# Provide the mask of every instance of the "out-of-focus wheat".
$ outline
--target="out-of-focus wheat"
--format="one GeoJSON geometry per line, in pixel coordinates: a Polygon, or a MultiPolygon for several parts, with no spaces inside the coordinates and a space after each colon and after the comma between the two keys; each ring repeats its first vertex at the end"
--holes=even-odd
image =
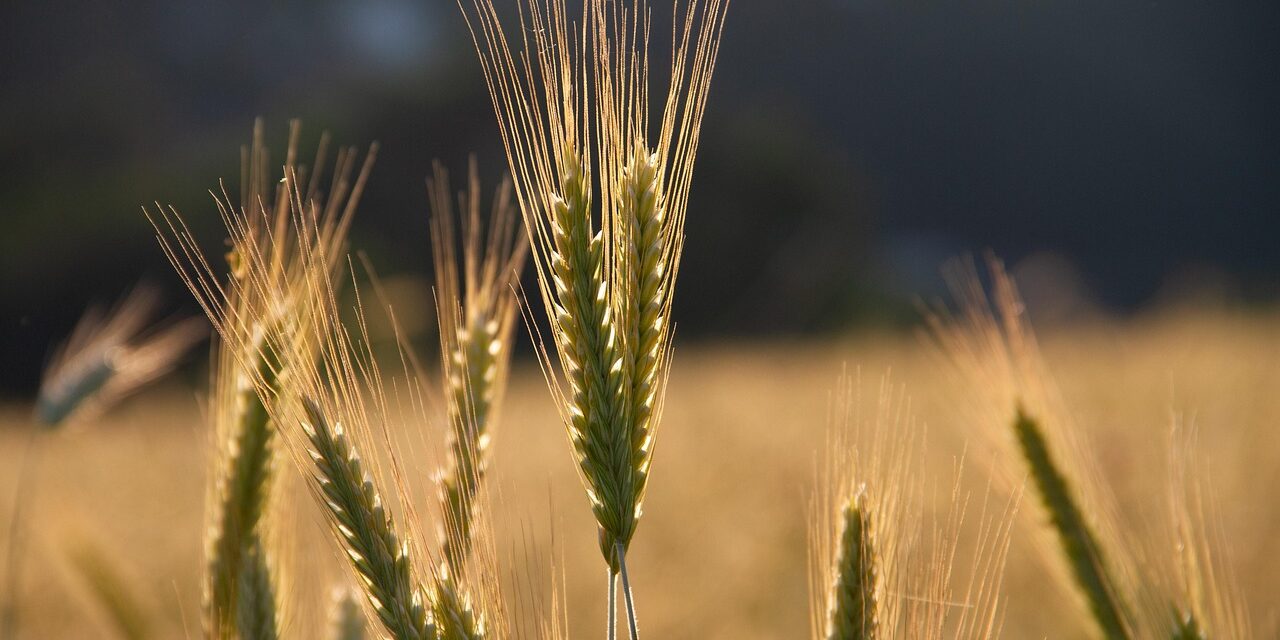
{"type": "Polygon", "coordinates": [[[1225,576],[1197,569],[1169,571],[1159,567],[1176,564],[1221,567],[1220,547],[1194,542],[1205,523],[1187,523],[1205,516],[1176,506],[1189,496],[1173,482],[1169,484],[1175,506],[1174,543],[1168,548],[1153,542],[1154,537],[1137,537],[1120,521],[1112,493],[1096,465],[1096,459],[1054,389],[1025,318],[1018,291],[998,260],[990,259],[994,306],[971,263],[952,278],[962,309],[959,318],[949,321],[938,315],[930,318],[932,329],[960,382],[964,400],[956,404],[965,408],[976,434],[985,441],[983,449],[997,452],[989,462],[996,476],[1011,481],[1023,473],[1030,473],[1051,526],[1035,526],[1041,553],[1064,587],[1073,584],[1092,615],[1096,630],[1107,638],[1178,637],[1204,628],[1206,617],[1221,625],[1209,634],[1234,638],[1248,625],[1225,576]],[[1221,601],[1211,605],[1202,595],[1212,590],[1221,601]],[[999,426],[1013,424],[1013,438],[999,426]],[[1161,574],[1181,574],[1180,578],[1163,578],[1161,574]],[[1188,557],[1185,544],[1197,547],[1188,557]]]}
{"type": "MultiPolygon", "coordinates": [[[[211,404],[215,456],[210,484],[205,597],[205,626],[214,637],[232,635],[237,625],[238,589],[242,586],[262,586],[240,578],[244,556],[263,540],[261,522],[270,500],[275,451],[271,414],[274,403],[294,401],[297,392],[292,368],[312,369],[317,347],[311,324],[319,292],[311,288],[306,269],[334,270],[372,163],[374,147],[356,176],[357,151],[348,148],[338,152],[328,192],[321,193],[322,175],[326,167],[327,135],[322,139],[311,173],[297,161],[298,122],[292,124],[281,180],[274,180],[261,122],[255,124],[252,145],[244,150],[240,204],[236,204],[223,188],[214,200],[229,235],[229,275],[213,268],[176,208],[159,206],[149,214],[165,254],[213,324],[219,339],[215,360],[211,404]],[[308,261],[314,254],[328,257],[322,266],[308,261]]],[[[277,589],[257,588],[258,595],[275,594],[277,589]]]]}
{"type": "Polygon", "coordinates": [[[193,318],[154,327],[147,326],[159,305],[155,289],[140,285],[108,312],[91,308],[79,322],[64,344],[58,348],[44,371],[36,403],[36,419],[47,428],[55,428],[77,412],[91,413],[100,410],[167,372],[207,331],[203,321],[193,318]]]}
{"type": "Polygon", "coordinates": [[[475,160],[471,161],[467,189],[457,197],[461,216],[461,261],[458,256],[457,220],[447,171],[437,162],[429,188],[432,204],[432,240],[445,401],[450,428],[449,464],[440,481],[444,520],[442,542],[449,576],[460,578],[465,571],[473,535],[472,531],[477,501],[487,469],[490,444],[508,374],[517,308],[516,291],[528,246],[515,227],[518,222],[509,181],[496,190],[487,226],[481,219],[481,193],[475,160]]]}
{"type": "Polygon", "coordinates": [[[1016,495],[1003,510],[988,511],[985,499],[976,538],[972,543],[971,564],[958,574],[955,563],[970,497],[960,490],[960,467],[956,471],[947,515],[940,523],[926,514],[924,499],[928,470],[924,465],[923,427],[916,421],[904,392],[884,380],[872,399],[862,400],[861,382],[842,378],[832,403],[824,468],[818,478],[810,529],[810,592],[812,637],[830,640],[868,640],[876,638],[961,638],[990,639],[998,636],[1004,614],[1004,600],[1000,589],[1009,543],[1010,524],[1017,505],[1016,495]],[[870,414],[864,412],[864,404],[872,405],[870,414]]]}

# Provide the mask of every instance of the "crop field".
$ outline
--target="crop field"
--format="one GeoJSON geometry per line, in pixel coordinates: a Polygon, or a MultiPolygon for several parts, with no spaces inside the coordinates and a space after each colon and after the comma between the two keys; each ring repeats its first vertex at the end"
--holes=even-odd
{"type": "MultiPolygon", "coordinates": [[[[821,456],[829,431],[832,394],[844,369],[870,399],[886,377],[909,396],[911,411],[927,429],[927,461],[943,496],[958,457],[966,456],[963,485],[971,497],[969,521],[976,522],[991,476],[970,426],[953,410],[959,392],[927,340],[911,333],[858,335],[824,342],[711,343],[682,346],[674,364],[644,517],[630,560],[644,632],[661,638],[796,638],[808,634],[808,534],[821,456]]],[[[1121,507],[1122,520],[1139,540],[1166,526],[1161,515],[1170,426],[1175,412],[1194,425],[1231,563],[1259,638],[1274,632],[1277,613],[1272,594],[1280,593],[1280,561],[1274,542],[1280,534],[1280,509],[1270,492],[1280,481],[1280,393],[1280,317],[1171,309],[1132,319],[1041,331],[1043,355],[1077,424],[1084,430],[1121,507]]],[[[40,450],[38,494],[29,504],[30,550],[19,601],[25,637],[112,637],[110,619],[73,558],[89,548],[127,582],[157,638],[199,636],[204,516],[211,436],[204,395],[178,378],[151,389],[99,417],[44,440],[40,450]]],[[[603,575],[589,511],[551,398],[533,359],[516,359],[500,427],[494,435],[490,477],[494,515],[492,551],[516,588],[507,597],[545,609],[554,584],[561,581],[570,637],[590,637],[604,625],[603,575]]],[[[1043,518],[1029,493],[1020,504],[1003,582],[1007,605],[1003,637],[1086,637],[1091,629],[1074,595],[1053,584],[1034,556],[1029,532],[1043,518]]],[[[282,613],[284,631],[306,629],[327,605],[328,581],[342,580],[340,560],[306,494],[296,491],[284,579],[292,608],[282,613]]],[[[428,504],[447,428],[435,423],[395,447],[419,504],[428,504]]],[[[31,406],[10,403],[1,410],[3,509],[9,511],[20,456],[31,428],[31,406]]],[[[421,528],[434,537],[439,515],[423,508],[421,528]]],[[[284,460],[280,476],[300,476],[291,461],[284,460]]],[[[990,503],[1002,507],[1004,498],[991,489],[990,503]]]]}

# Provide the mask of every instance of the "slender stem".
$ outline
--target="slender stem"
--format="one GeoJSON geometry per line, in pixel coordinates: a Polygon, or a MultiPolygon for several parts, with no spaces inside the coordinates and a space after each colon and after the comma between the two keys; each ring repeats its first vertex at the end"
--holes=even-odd
{"type": "Polygon", "coordinates": [[[10,522],[7,555],[4,597],[0,607],[0,640],[9,640],[16,637],[18,613],[17,603],[21,581],[22,562],[25,531],[23,519],[24,507],[35,487],[30,487],[37,466],[39,429],[32,430],[26,443],[20,463],[14,501],[13,514],[10,522]]]}
{"type": "Polygon", "coordinates": [[[607,636],[608,640],[616,640],[616,630],[617,626],[616,613],[617,609],[616,592],[617,575],[612,569],[608,569],[608,593],[607,636]]]}
{"type": "Polygon", "coordinates": [[[639,640],[637,623],[636,619],[634,602],[629,580],[625,559],[625,550],[622,543],[618,542],[616,551],[618,558],[623,591],[627,612],[630,637],[631,640],[639,640]]]}

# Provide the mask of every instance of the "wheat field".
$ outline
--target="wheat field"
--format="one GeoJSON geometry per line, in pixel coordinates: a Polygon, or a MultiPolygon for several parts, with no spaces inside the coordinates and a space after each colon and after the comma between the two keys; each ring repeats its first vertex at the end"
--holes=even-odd
{"type": "MultiPolygon", "coordinates": [[[[969,448],[965,485],[981,499],[989,476],[971,439],[950,409],[957,391],[939,369],[935,352],[917,334],[861,334],[828,340],[681,344],[671,384],[642,531],[632,550],[633,576],[648,634],[664,638],[792,638],[806,635],[809,594],[806,590],[807,506],[828,423],[828,407],[837,376],[847,367],[861,388],[873,388],[886,376],[904,389],[927,431],[929,465],[945,472],[969,448]]],[[[1045,357],[1071,411],[1099,453],[1105,477],[1117,493],[1126,524],[1138,535],[1160,529],[1157,513],[1170,418],[1176,410],[1197,426],[1228,546],[1259,637],[1274,637],[1277,611],[1269,595],[1280,592],[1280,559],[1274,553],[1280,518],[1269,491],[1280,479],[1280,442],[1274,426],[1280,423],[1280,317],[1265,313],[1225,313],[1181,309],[1039,332],[1045,357]]],[[[19,603],[24,637],[113,637],[71,558],[71,550],[88,545],[104,555],[138,594],[156,637],[199,637],[202,534],[209,436],[197,380],[189,387],[173,379],[51,439],[41,452],[39,492],[30,510],[31,550],[19,603]]],[[[496,552],[532,601],[547,597],[554,574],[562,574],[570,637],[592,636],[604,623],[603,568],[564,433],[538,367],[528,358],[516,361],[491,467],[496,552]]],[[[1004,637],[1087,637],[1089,628],[1070,598],[1045,580],[1022,528],[1015,527],[1004,587],[1009,600],[1004,637]]],[[[309,607],[322,607],[328,592],[307,564],[330,564],[336,554],[314,512],[299,507],[293,534],[296,575],[287,588],[299,610],[283,614],[284,628],[306,628],[309,607]]],[[[0,409],[2,509],[10,510],[17,465],[31,422],[31,406],[13,402],[0,409]]],[[[444,427],[406,439],[427,445],[398,449],[412,485],[427,495],[445,437],[444,427]]]]}

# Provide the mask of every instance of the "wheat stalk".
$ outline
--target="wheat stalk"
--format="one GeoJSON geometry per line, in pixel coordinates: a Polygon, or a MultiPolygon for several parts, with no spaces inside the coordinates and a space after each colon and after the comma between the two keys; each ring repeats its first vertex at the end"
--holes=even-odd
{"type": "Polygon", "coordinates": [[[383,626],[396,640],[421,640],[438,637],[435,626],[428,618],[422,588],[413,575],[407,544],[401,542],[371,477],[340,424],[330,425],[320,407],[308,398],[303,402],[307,421],[302,425],[311,447],[310,455],[314,463],[312,476],[334,528],[346,547],[349,560],[364,584],[369,601],[383,626]]]}

